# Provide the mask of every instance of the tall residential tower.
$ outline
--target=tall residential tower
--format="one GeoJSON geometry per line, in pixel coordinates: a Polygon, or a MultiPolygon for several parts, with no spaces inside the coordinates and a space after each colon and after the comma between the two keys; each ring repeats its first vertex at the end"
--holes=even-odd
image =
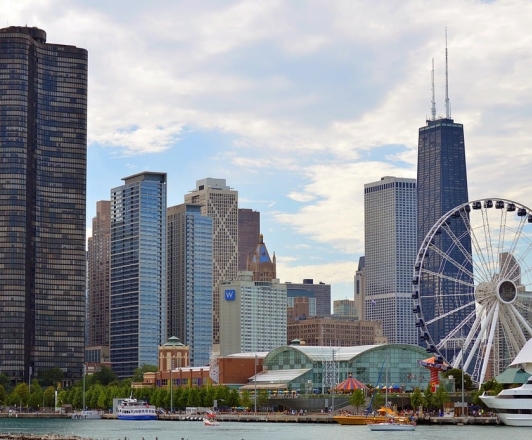
{"type": "Polygon", "coordinates": [[[40,377],[48,369],[61,368],[66,383],[82,376],[84,357],[86,267],[85,233],[86,225],[87,88],[88,55],[86,50],[72,46],[46,43],[46,32],[34,27],[12,27],[0,29],[0,276],[0,371],[8,376],[12,384],[40,377]]]}
{"type": "Polygon", "coordinates": [[[416,344],[418,340],[414,317],[412,313],[412,292],[411,287],[412,273],[416,252],[416,181],[412,179],[385,176],[380,181],[364,184],[365,240],[365,315],[367,320],[377,320],[383,322],[383,332],[390,343],[416,344]]]}
{"type": "Polygon", "coordinates": [[[166,285],[166,200],[167,194],[166,173],[143,172],[123,179],[125,184],[111,190],[111,243],[110,306],[110,354],[113,371],[121,378],[131,377],[135,369],[145,364],[158,365],[158,346],[166,341],[167,308],[166,285]]]}

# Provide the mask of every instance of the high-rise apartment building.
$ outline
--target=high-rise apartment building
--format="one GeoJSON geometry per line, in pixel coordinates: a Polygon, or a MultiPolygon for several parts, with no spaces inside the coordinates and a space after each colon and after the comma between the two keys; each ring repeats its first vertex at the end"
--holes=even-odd
{"type": "Polygon", "coordinates": [[[380,181],[364,184],[365,240],[365,305],[366,319],[382,321],[384,334],[390,343],[416,344],[418,340],[415,318],[412,313],[412,275],[417,247],[416,236],[416,181],[412,179],[385,176],[380,181]]]}
{"type": "Polygon", "coordinates": [[[254,211],[251,209],[246,209],[238,208],[238,270],[241,271],[249,270],[247,266],[248,262],[252,259],[259,239],[260,231],[260,212],[254,211]]]}
{"type": "Polygon", "coordinates": [[[44,371],[57,367],[62,369],[66,383],[82,376],[84,356],[86,268],[85,234],[86,224],[87,90],[88,56],[87,50],[67,45],[46,43],[46,32],[37,28],[11,26],[0,30],[0,278],[0,371],[9,377],[11,384],[39,377],[44,371]]]}
{"type": "Polygon", "coordinates": [[[96,207],[96,216],[92,221],[92,236],[88,238],[88,311],[87,315],[88,327],[87,343],[88,347],[109,346],[109,307],[110,285],[110,253],[111,231],[111,206],[110,201],[98,201],[96,207]]]}
{"type": "Polygon", "coordinates": [[[208,365],[212,348],[212,302],[213,298],[212,291],[213,281],[212,277],[213,233],[212,219],[201,214],[201,206],[182,204],[167,208],[167,299],[168,303],[167,312],[167,331],[169,335],[176,336],[188,346],[191,366],[201,366],[208,365]]]}
{"type": "Polygon", "coordinates": [[[224,356],[236,353],[264,351],[268,351],[285,344],[287,336],[287,299],[286,284],[280,284],[277,279],[270,282],[254,281],[252,272],[246,271],[240,271],[237,280],[222,282],[219,289],[220,302],[220,322],[223,330],[220,335],[220,355],[224,356]]]}
{"type": "MultiPolygon", "coordinates": [[[[446,87],[446,117],[437,118],[434,98],[433,94],[431,118],[427,121],[427,125],[419,129],[417,183],[417,244],[418,250],[429,231],[442,216],[456,207],[468,201],[468,192],[463,124],[456,123],[451,119],[448,92],[446,87]]],[[[464,279],[464,274],[473,272],[471,260],[464,255],[471,254],[471,242],[464,222],[451,222],[448,226],[451,233],[435,235],[434,244],[437,249],[449,251],[443,272],[439,272],[443,260],[440,255],[434,252],[425,257],[425,273],[420,281],[419,294],[425,322],[429,322],[441,310],[450,310],[455,307],[450,304],[437,305],[433,298],[440,297],[445,301],[445,296],[436,292],[449,292],[458,285],[448,280],[462,277],[465,293],[469,293],[469,286],[473,280],[464,279]],[[465,252],[459,248],[450,236],[458,237],[465,252]],[[430,271],[442,274],[438,277],[426,275],[430,271]]],[[[427,326],[429,333],[436,344],[458,326],[474,309],[473,305],[427,326]]],[[[455,296],[461,293],[453,291],[455,296]]]]}
{"type": "Polygon", "coordinates": [[[219,290],[220,284],[224,281],[237,279],[238,257],[238,192],[227,186],[226,179],[206,178],[196,182],[196,189],[185,195],[185,204],[200,205],[202,214],[212,218],[213,222],[213,329],[213,344],[219,344],[220,338],[220,331],[219,310],[220,305],[219,290]]]}
{"type": "Polygon", "coordinates": [[[295,283],[287,282],[287,288],[291,291],[299,290],[312,292],[316,301],[316,316],[326,316],[331,314],[331,285],[321,282],[314,284],[314,279],[303,279],[303,283],[295,283]]]}
{"type": "Polygon", "coordinates": [[[131,377],[135,369],[145,364],[158,365],[158,346],[166,342],[166,309],[167,305],[166,290],[166,200],[167,194],[166,173],[144,172],[124,178],[124,185],[111,190],[111,259],[110,290],[110,354],[113,371],[121,378],[131,377]]]}

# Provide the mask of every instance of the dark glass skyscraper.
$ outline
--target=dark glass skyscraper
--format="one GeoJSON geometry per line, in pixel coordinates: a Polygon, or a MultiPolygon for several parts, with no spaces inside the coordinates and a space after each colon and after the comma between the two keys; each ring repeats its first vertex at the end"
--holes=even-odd
{"type": "Polygon", "coordinates": [[[0,279],[0,369],[13,383],[41,376],[43,372],[55,367],[61,368],[66,381],[81,377],[84,357],[86,261],[85,244],[86,218],[87,71],[88,55],[86,50],[72,46],[46,43],[46,32],[34,27],[9,27],[0,30],[0,279]]]}
{"type": "MultiPolygon", "coordinates": [[[[419,249],[429,230],[443,215],[459,205],[468,201],[468,193],[463,125],[448,117],[428,120],[426,126],[419,129],[417,184],[417,240],[419,249]]],[[[454,237],[459,237],[453,241],[448,234],[435,235],[435,248],[443,250],[450,256],[445,261],[435,252],[429,255],[424,266],[427,271],[433,270],[436,274],[442,265],[443,276],[431,277],[425,274],[421,283],[423,291],[420,292],[422,310],[425,322],[429,322],[434,316],[438,316],[442,311],[455,309],[449,304],[440,304],[433,298],[437,296],[445,298],[445,292],[451,293],[449,289],[456,288],[462,284],[449,282],[445,277],[456,279],[462,276],[464,293],[470,291],[466,285],[473,281],[463,279],[465,272],[473,273],[471,263],[455,245],[458,240],[466,250],[465,254],[471,255],[471,243],[463,222],[450,221],[448,226],[454,237]]],[[[428,324],[428,331],[437,345],[442,338],[450,333],[472,310],[472,306],[463,309],[437,324],[428,324]]]]}

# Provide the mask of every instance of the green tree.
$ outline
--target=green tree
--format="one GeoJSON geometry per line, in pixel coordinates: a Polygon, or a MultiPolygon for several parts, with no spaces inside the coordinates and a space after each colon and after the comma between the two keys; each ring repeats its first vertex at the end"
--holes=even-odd
{"type": "Polygon", "coordinates": [[[30,396],[29,397],[28,404],[30,408],[36,409],[42,406],[43,400],[43,392],[41,387],[37,379],[33,379],[31,382],[30,396]]]}
{"type": "Polygon", "coordinates": [[[241,406],[241,399],[237,389],[233,389],[231,391],[230,389],[228,396],[227,395],[226,405],[230,407],[236,407],[241,406]]]}
{"type": "Polygon", "coordinates": [[[257,406],[261,408],[262,408],[268,405],[269,399],[269,395],[267,390],[261,389],[263,390],[259,390],[257,396],[257,406]]]}
{"type": "Polygon", "coordinates": [[[134,382],[143,382],[144,378],[143,377],[144,373],[149,372],[156,372],[158,371],[158,367],[154,365],[147,364],[143,364],[140,368],[136,368],[133,375],[132,380],[134,382]]]}
{"type": "Polygon", "coordinates": [[[241,406],[248,408],[251,408],[252,406],[252,401],[250,392],[248,390],[244,390],[241,394],[241,406]]]}
{"type": "Polygon", "coordinates": [[[372,404],[372,408],[374,409],[378,409],[385,405],[386,404],[385,400],[385,396],[379,389],[375,388],[374,393],[372,404]]]}
{"type": "Polygon", "coordinates": [[[416,412],[423,403],[423,395],[421,391],[417,386],[411,394],[410,393],[410,398],[411,404],[414,410],[416,412]]]}
{"type": "Polygon", "coordinates": [[[18,404],[22,403],[22,407],[28,405],[29,395],[29,391],[28,386],[26,383],[22,382],[17,385],[14,389],[12,394],[19,396],[18,403],[17,401],[13,402],[18,404]]]}
{"type": "Polygon", "coordinates": [[[110,384],[118,379],[116,375],[112,370],[112,369],[106,366],[102,365],[99,370],[94,373],[86,378],[86,386],[90,386],[98,383],[104,386],[106,386],[110,384]]]}
{"type": "Polygon", "coordinates": [[[444,386],[440,384],[440,385],[437,389],[435,394],[434,395],[434,403],[437,407],[437,408],[442,410],[442,412],[444,408],[444,404],[450,401],[448,394],[444,386]]]}
{"type": "Polygon", "coordinates": [[[6,401],[6,390],[4,386],[5,385],[0,384],[0,405],[4,405],[6,401]]]}
{"type": "Polygon", "coordinates": [[[104,410],[111,406],[111,404],[108,398],[108,393],[110,389],[111,388],[103,388],[101,391],[97,401],[97,406],[95,406],[99,409],[104,410]]]}
{"type": "Polygon", "coordinates": [[[503,389],[503,385],[499,383],[496,379],[493,378],[485,382],[475,394],[474,394],[472,399],[475,404],[484,408],[486,408],[486,406],[482,400],[479,397],[485,392],[490,395],[495,395],[499,393],[503,389]]]}
{"type": "Polygon", "coordinates": [[[431,388],[430,383],[426,388],[424,392],[423,401],[423,406],[428,409],[433,409],[434,405],[434,394],[431,388]]]}
{"type": "Polygon", "coordinates": [[[47,407],[53,407],[55,403],[55,388],[52,386],[50,386],[45,389],[44,394],[44,406],[47,407]]]}
{"type": "Polygon", "coordinates": [[[54,368],[42,371],[39,376],[44,387],[45,386],[54,386],[56,387],[60,384],[64,377],[64,373],[59,367],[54,368]]]}
{"type": "Polygon", "coordinates": [[[9,377],[4,373],[0,373],[0,385],[2,385],[3,386],[5,390],[7,390],[9,386],[9,377]]]}
{"type": "MultiPolygon", "coordinates": [[[[455,383],[455,390],[462,390],[462,375],[463,371],[461,369],[457,369],[453,368],[441,373],[443,377],[447,378],[451,375],[454,379],[455,383]]],[[[473,382],[469,374],[465,373],[464,376],[464,390],[470,390],[474,388],[473,382]]]]}
{"type": "Polygon", "coordinates": [[[364,393],[362,389],[359,388],[354,390],[349,399],[349,401],[350,405],[354,406],[356,409],[357,415],[359,412],[359,407],[364,406],[365,406],[365,403],[366,399],[364,393]]]}

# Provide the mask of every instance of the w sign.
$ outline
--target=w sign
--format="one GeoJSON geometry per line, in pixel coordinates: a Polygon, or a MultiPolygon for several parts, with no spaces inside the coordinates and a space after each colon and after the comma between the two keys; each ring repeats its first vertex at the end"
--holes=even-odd
{"type": "Polygon", "coordinates": [[[225,300],[230,301],[235,300],[236,296],[236,292],[234,289],[228,290],[230,289],[226,290],[225,291],[225,300]]]}

